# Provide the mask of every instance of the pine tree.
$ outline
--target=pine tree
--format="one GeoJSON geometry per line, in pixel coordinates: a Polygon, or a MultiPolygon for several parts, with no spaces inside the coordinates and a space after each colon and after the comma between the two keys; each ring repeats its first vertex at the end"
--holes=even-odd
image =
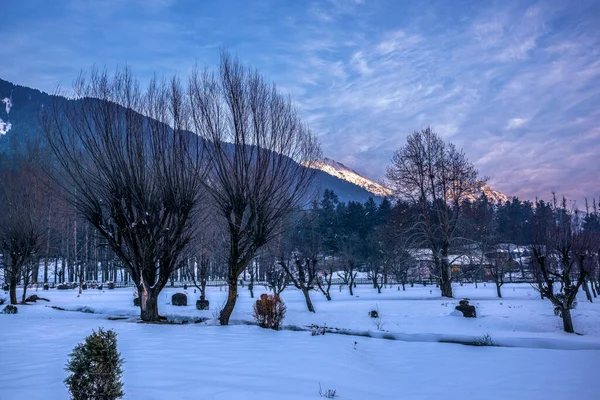
{"type": "Polygon", "coordinates": [[[64,382],[68,387],[72,400],[114,400],[124,397],[123,386],[121,379],[123,360],[117,350],[116,333],[111,330],[105,331],[101,328],[94,332],[86,338],[84,343],[78,344],[70,355],[70,359],[65,369],[72,374],[64,382]]]}

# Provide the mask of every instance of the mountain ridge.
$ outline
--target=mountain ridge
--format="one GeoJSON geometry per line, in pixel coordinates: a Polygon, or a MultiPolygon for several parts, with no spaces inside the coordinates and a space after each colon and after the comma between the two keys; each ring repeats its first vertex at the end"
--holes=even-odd
{"type": "MultiPolygon", "coordinates": [[[[393,195],[393,190],[373,181],[341,163],[330,158],[324,158],[322,159],[313,161],[310,166],[327,174],[354,184],[362,188],[376,196],[381,198],[393,195]]],[[[494,190],[484,181],[477,181],[477,188],[471,193],[467,194],[464,198],[470,201],[474,201],[483,194],[493,203],[506,202],[513,198],[499,191],[494,190]]]]}

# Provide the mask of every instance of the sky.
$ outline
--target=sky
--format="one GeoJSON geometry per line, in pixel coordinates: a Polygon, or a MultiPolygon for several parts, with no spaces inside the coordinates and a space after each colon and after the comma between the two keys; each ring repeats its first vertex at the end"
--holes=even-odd
{"type": "Polygon", "coordinates": [[[187,76],[196,63],[215,67],[221,49],[226,49],[260,71],[296,102],[302,116],[320,138],[324,154],[377,181],[383,180],[393,152],[403,146],[409,133],[429,126],[466,153],[493,189],[523,199],[550,198],[553,191],[583,204],[583,198],[600,197],[600,1],[586,0],[569,1],[365,0],[278,1],[97,0],[2,0],[0,19],[0,79],[50,92],[59,84],[68,88],[81,70],[95,65],[113,68],[129,65],[144,83],[154,74],[187,76]]]}

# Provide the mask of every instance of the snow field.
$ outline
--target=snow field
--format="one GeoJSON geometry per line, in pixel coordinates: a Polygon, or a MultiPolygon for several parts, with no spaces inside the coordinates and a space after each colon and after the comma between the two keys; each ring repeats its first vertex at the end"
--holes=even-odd
{"type": "MultiPolygon", "coordinates": [[[[63,399],[69,396],[62,381],[66,376],[64,365],[73,347],[99,326],[118,332],[118,348],[125,360],[123,380],[127,399],[318,399],[319,382],[323,389],[336,389],[340,399],[426,399],[442,397],[446,399],[562,399],[576,394],[578,399],[595,399],[600,385],[594,378],[600,356],[600,307],[581,298],[573,316],[576,330],[583,336],[562,333],[559,318],[554,316],[550,302],[540,300],[529,285],[507,285],[502,288],[506,299],[496,299],[494,287],[455,286],[456,299],[440,299],[434,286],[408,288],[406,293],[390,287],[381,294],[366,286],[359,286],[352,298],[345,289],[332,288],[333,301],[329,302],[317,292],[311,293],[317,313],[308,313],[300,291],[288,289],[281,294],[289,309],[285,324],[303,327],[313,323],[360,333],[370,331],[373,336],[386,334],[401,340],[394,340],[331,334],[313,337],[309,332],[271,331],[241,323],[251,320],[252,301],[247,290],[242,290],[230,327],[217,327],[206,323],[182,325],[153,325],[136,323],[137,309],[132,304],[132,289],[88,290],[79,298],[76,291],[37,291],[52,301],[19,307],[18,315],[0,315],[0,399],[63,399]],[[477,337],[488,333],[496,343],[519,347],[477,347],[435,342],[442,338],[477,337]],[[478,308],[478,319],[469,319],[449,315],[461,297],[469,297],[478,308]],[[384,332],[378,332],[367,311],[378,308],[382,317],[384,332]],[[47,304],[74,310],[85,306],[99,314],[53,310],[47,304]],[[111,321],[109,317],[128,316],[127,320],[111,321]]],[[[165,289],[160,299],[159,311],[173,319],[192,317],[212,318],[213,311],[195,311],[196,294],[188,288],[188,308],[169,305],[172,293],[182,290],[165,289]]],[[[226,289],[210,288],[207,296],[213,310],[225,300],[226,289]]],[[[257,296],[265,290],[261,287],[254,290],[257,296]]]]}

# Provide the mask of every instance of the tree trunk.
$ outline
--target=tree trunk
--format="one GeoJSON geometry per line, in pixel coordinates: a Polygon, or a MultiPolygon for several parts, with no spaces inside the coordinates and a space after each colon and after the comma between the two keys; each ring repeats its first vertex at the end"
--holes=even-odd
{"type": "Polygon", "coordinates": [[[46,257],[44,261],[44,275],[43,282],[44,284],[48,283],[48,258],[46,257]]]}
{"type": "Polygon", "coordinates": [[[499,282],[495,282],[497,291],[497,296],[498,298],[502,298],[501,289],[501,284],[499,282]]]}
{"type": "Polygon", "coordinates": [[[402,290],[405,291],[406,290],[405,283],[406,282],[402,281],[402,290]]]}
{"type": "Polygon", "coordinates": [[[302,292],[305,298],[305,299],[309,313],[310,312],[316,313],[314,307],[310,298],[309,290],[306,288],[302,288],[302,292]]]}
{"type": "Polygon", "coordinates": [[[593,303],[593,299],[590,291],[587,279],[585,279],[582,284],[583,289],[589,302],[593,303]]]}
{"type": "Polygon", "coordinates": [[[25,281],[25,282],[22,295],[21,304],[25,304],[27,289],[28,281],[25,281]]]}
{"type": "Polygon", "coordinates": [[[349,292],[352,297],[353,295],[353,282],[351,281],[349,285],[349,292]]]}
{"type": "Polygon", "coordinates": [[[571,316],[571,312],[569,308],[570,307],[563,307],[562,312],[563,327],[565,332],[570,333],[574,333],[574,330],[571,316]]]}
{"type": "Polygon", "coordinates": [[[202,301],[206,300],[206,280],[202,280],[200,286],[201,295],[200,296],[200,300],[202,300],[202,301]]]}
{"type": "Polygon", "coordinates": [[[10,300],[11,304],[15,305],[18,304],[16,292],[16,288],[18,283],[16,280],[17,279],[11,279],[10,282],[9,286],[10,300]]]}
{"type": "Polygon", "coordinates": [[[447,297],[452,298],[453,294],[451,282],[451,268],[449,264],[446,256],[442,256],[440,262],[441,276],[440,281],[440,285],[441,293],[442,297],[447,297]]]}
{"type": "Polygon", "coordinates": [[[158,294],[152,289],[145,288],[143,282],[138,289],[138,294],[140,301],[140,308],[141,314],[140,314],[142,321],[147,322],[156,322],[160,320],[158,309],[158,294]]]}
{"type": "Polygon", "coordinates": [[[219,319],[220,321],[220,325],[224,326],[229,324],[229,320],[231,315],[233,311],[237,300],[238,292],[238,286],[237,277],[230,276],[228,280],[228,296],[227,301],[225,305],[221,311],[219,319]]]}

